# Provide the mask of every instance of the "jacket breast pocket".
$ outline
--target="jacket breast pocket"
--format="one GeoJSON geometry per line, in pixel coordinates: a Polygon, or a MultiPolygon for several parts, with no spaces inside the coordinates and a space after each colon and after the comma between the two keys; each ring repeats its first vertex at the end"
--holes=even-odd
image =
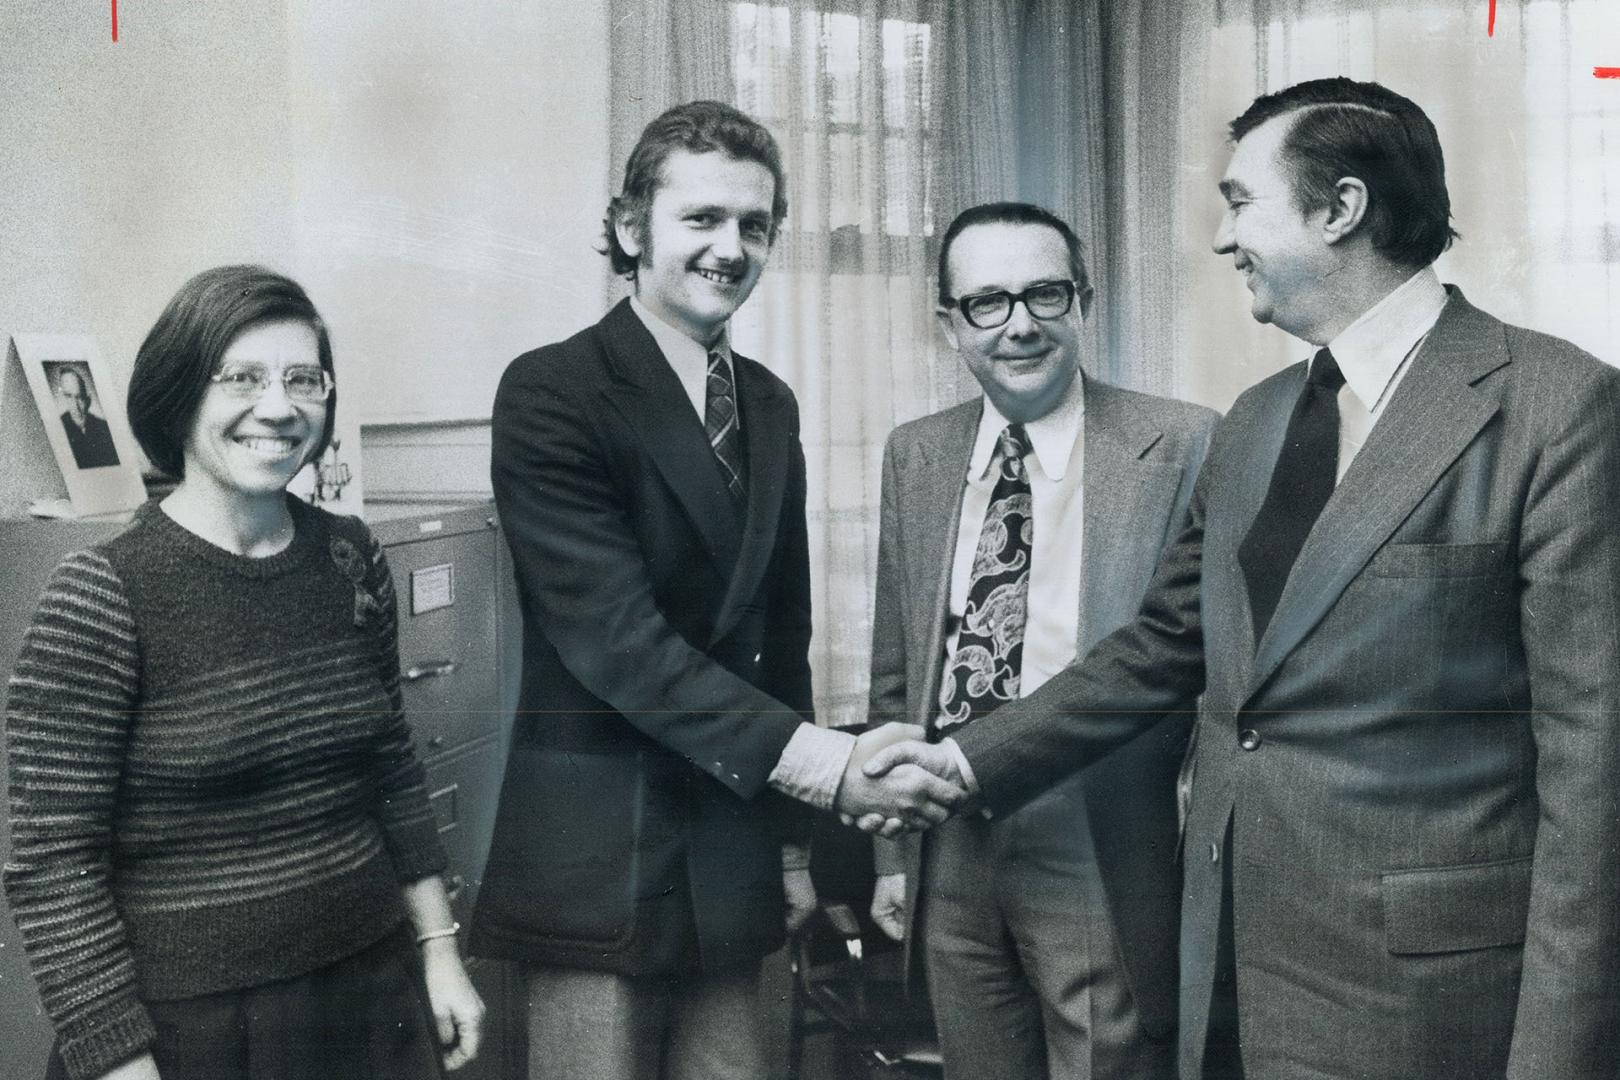
{"type": "Polygon", "coordinates": [[[1380,549],[1368,564],[1367,573],[1380,577],[1417,578],[1468,577],[1488,575],[1504,568],[1510,545],[1500,542],[1457,544],[1423,543],[1392,543],[1380,549]]]}
{"type": "Polygon", "coordinates": [[[1381,875],[1387,950],[1393,954],[1426,954],[1455,952],[1523,943],[1530,898],[1532,858],[1527,857],[1460,866],[1389,871],[1381,875]]]}

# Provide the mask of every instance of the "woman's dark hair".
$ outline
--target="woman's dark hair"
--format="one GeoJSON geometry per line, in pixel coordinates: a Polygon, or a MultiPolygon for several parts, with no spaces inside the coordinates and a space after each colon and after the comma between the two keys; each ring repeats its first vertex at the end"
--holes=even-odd
{"type": "MultiPolygon", "coordinates": [[[[184,284],[165,308],[138,351],[127,395],[127,410],[132,432],[155,467],[176,479],[184,474],[183,447],[192,429],[200,403],[211,386],[210,378],[230,344],[245,330],[267,322],[294,321],[309,325],[317,337],[320,366],[331,376],[334,370],[327,328],[301,286],[285,276],[257,265],[230,265],[203,271],[184,284]]],[[[313,459],[324,453],[332,437],[336,407],[336,391],[327,397],[325,422],[313,459]]]]}

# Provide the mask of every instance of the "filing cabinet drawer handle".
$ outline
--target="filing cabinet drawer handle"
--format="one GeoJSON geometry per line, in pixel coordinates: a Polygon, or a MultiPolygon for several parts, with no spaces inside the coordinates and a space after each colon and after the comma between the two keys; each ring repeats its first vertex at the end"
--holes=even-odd
{"type": "Polygon", "coordinates": [[[406,669],[402,676],[404,682],[414,682],[429,678],[450,676],[459,668],[459,662],[452,660],[447,660],[433,663],[415,664],[406,669]]]}

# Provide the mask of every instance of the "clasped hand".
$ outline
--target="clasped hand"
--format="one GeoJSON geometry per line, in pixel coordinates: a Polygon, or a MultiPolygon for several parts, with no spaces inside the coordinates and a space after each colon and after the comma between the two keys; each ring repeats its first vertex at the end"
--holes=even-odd
{"type": "Polygon", "coordinates": [[[858,736],[837,793],[836,808],[845,823],[858,825],[863,831],[893,837],[905,831],[925,829],[943,822],[970,797],[952,754],[947,748],[922,742],[924,730],[917,726],[892,722],[858,736]]]}

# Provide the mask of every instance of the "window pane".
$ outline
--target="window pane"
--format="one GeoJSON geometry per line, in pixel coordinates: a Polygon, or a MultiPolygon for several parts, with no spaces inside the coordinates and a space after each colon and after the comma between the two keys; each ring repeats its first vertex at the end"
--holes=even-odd
{"type": "Polygon", "coordinates": [[[871,232],[870,225],[874,215],[863,197],[870,171],[866,160],[868,147],[858,133],[839,133],[828,136],[828,144],[830,173],[828,177],[829,211],[826,224],[830,230],[849,225],[857,226],[862,232],[871,232]]]}
{"type": "Polygon", "coordinates": [[[933,230],[932,209],[926,198],[927,190],[926,179],[931,168],[932,140],[914,135],[895,135],[885,139],[884,233],[891,236],[931,235],[933,230]]]}
{"type": "Polygon", "coordinates": [[[788,70],[791,62],[791,23],[789,9],[783,6],[740,3],[733,6],[732,29],[735,100],[737,107],[761,120],[786,117],[788,109],[786,90],[774,73],[788,70]]]}
{"type": "Polygon", "coordinates": [[[816,63],[805,67],[805,101],[814,105],[814,114],[824,121],[836,124],[860,124],[861,58],[860,54],[861,30],[859,17],[848,14],[805,12],[803,18],[805,39],[815,45],[816,63]]]}
{"type": "Polygon", "coordinates": [[[884,83],[884,113],[891,124],[915,121],[925,123],[929,114],[929,62],[930,28],[928,24],[885,19],[882,24],[884,83]]]}
{"type": "Polygon", "coordinates": [[[927,134],[931,29],[927,23],[865,17],[847,12],[797,9],[780,4],[736,3],[732,5],[733,58],[736,105],[770,125],[780,139],[792,188],[787,229],[833,234],[839,252],[859,244],[861,236],[919,237],[932,231],[931,209],[925,202],[933,142],[927,134]]]}

